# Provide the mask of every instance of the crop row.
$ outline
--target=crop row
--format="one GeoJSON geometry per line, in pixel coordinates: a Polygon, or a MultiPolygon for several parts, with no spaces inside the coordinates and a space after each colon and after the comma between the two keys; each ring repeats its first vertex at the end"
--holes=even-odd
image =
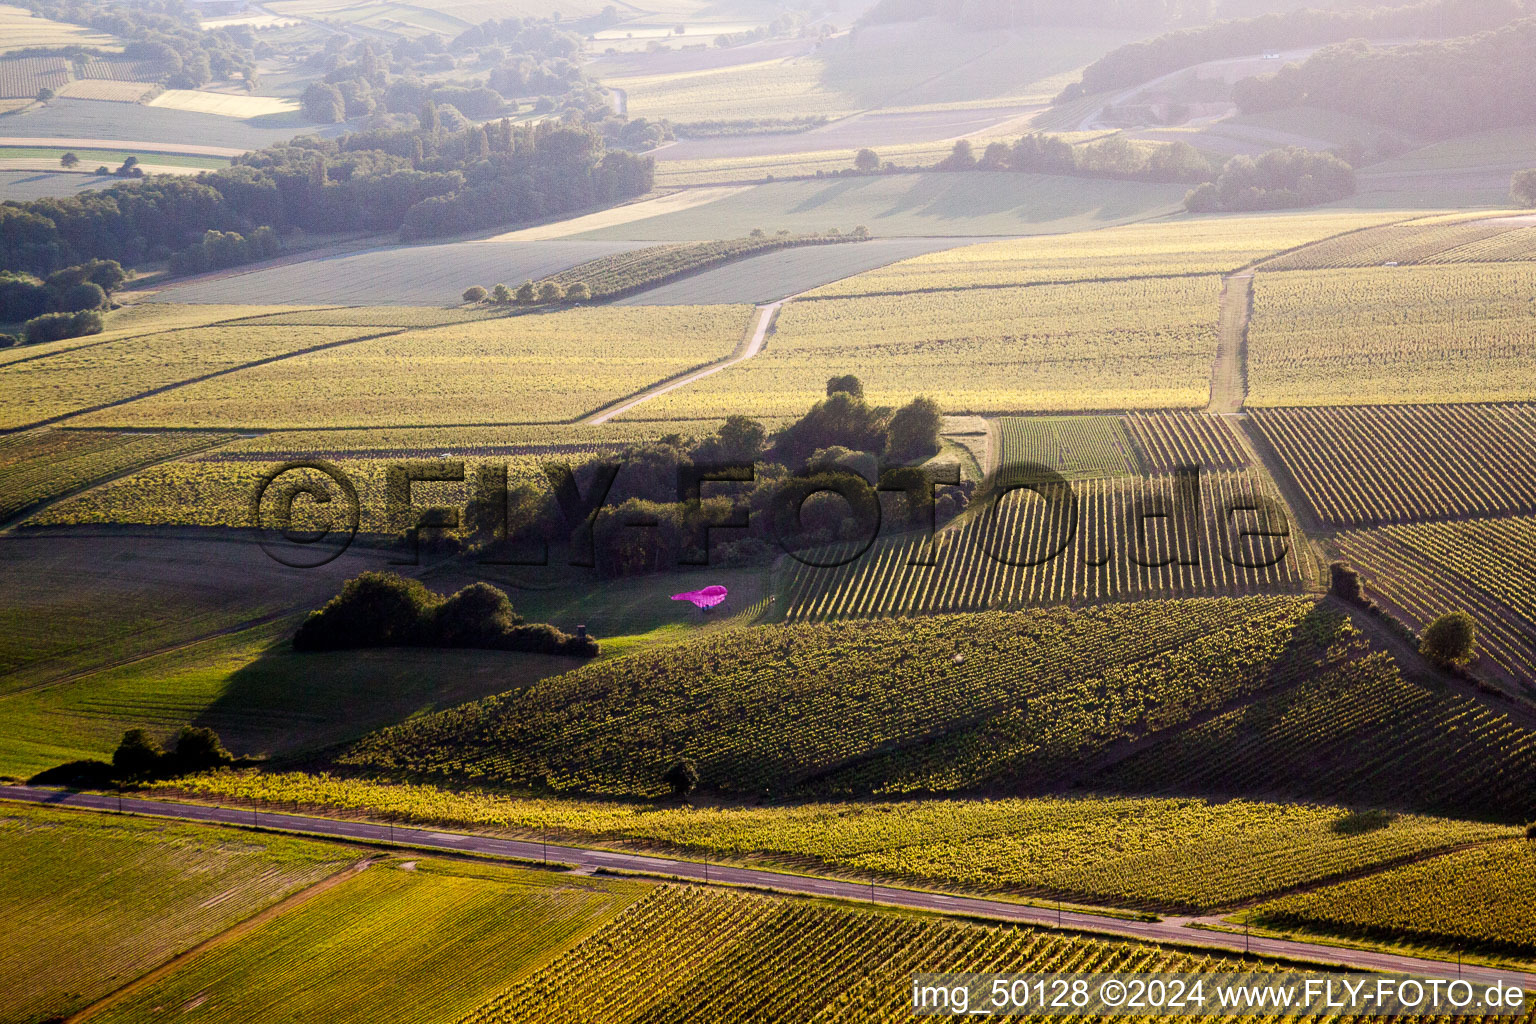
{"type": "Polygon", "coordinates": [[[1201,473],[1198,498],[1176,477],[1076,481],[1069,500],[1059,484],[1042,487],[1045,497],[1024,490],[978,504],[969,517],[929,538],[915,533],[881,538],[859,555],[859,541],[796,556],[781,589],[784,616],[791,620],[965,611],[1125,599],[1294,592],[1306,586],[1307,564],[1268,480],[1251,471],[1201,473]]]}
{"type": "Polygon", "coordinates": [[[1536,511],[1536,408],[1524,405],[1456,405],[1323,408],[1256,409],[1252,416],[1296,481],[1316,517],[1330,526],[1359,526],[1461,516],[1527,514],[1536,511]]]}
{"type": "Polygon", "coordinates": [[[1000,463],[1004,467],[1026,463],[1047,467],[1070,479],[1128,476],[1137,472],[1134,449],[1118,418],[1110,416],[1077,416],[1073,417],[1003,417],[996,421],[1001,443],[1000,463]]]}
{"type": "Polygon", "coordinates": [[[1091,785],[1127,792],[1202,792],[1237,795],[1258,792],[1312,800],[1338,801],[1516,822],[1536,819],[1536,732],[1477,698],[1404,680],[1391,658],[1382,652],[1351,660],[1250,705],[1234,709],[1133,756],[1093,778],[1091,785]]]}
{"type": "Polygon", "coordinates": [[[1082,795],[995,799],[968,798],[799,803],[710,808],[503,794],[301,773],[224,772],[163,784],[198,800],[227,801],[448,828],[481,829],[590,843],[615,843],[730,861],[742,859],[825,875],[889,881],[970,892],[1044,895],[1157,908],[1213,908],[1258,898],[1398,858],[1517,834],[1507,826],[1405,815],[1367,816],[1340,807],[1233,800],[1082,795]]]}
{"type": "MultiPolygon", "coordinates": [[[[1265,683],[1286,646],[1295,645],[1297,658],[1320,657],[1334,626],[1310,617],[1312,602],[1290,597],[1114,604],[1081,612],[1059,610],[755,627],[594,664],[540,682],[519,693],[492,697],[377,732],[337,755],[337,764],[390,777],[419,777],[471,784],[546,784],[558,791],[652,796],[666,791],[665,773],[682,756],[695,760],[705,788],[740,794],[788,792],[885,750],[891,776],[907,768],[901,752],[1001,715],[1023,726],[1012,747],[994,752],[1014,776],[1061,774],[1068,755],[1083,757],[1124,736],[1165,727],[1265,683]]],[[[886,783],[873,775],[856,783],[867,792],[886,783]]]]}
{"type": "Polygon", "coordinates": [[[1486,950],[1529,956],[1536,953],[1536,917],[1530,910],[1536,903],[1536,842],[1517,839],[1452,853],[1314,891],[1296,894],[1262,905],[1257,912],[1262,922],[1283,927],[1301,927],[1393,940],[1409,937],[1445,947],[1467,943],[1486,950]]]}
{"type": "Polygon", "coordinates": [[[1372,227],[1319,242],[1264,262],[1262,270],[1312,270],[1435,262],[1449,258],[1451,253],[1506,234],[1521,223],[1503,218],[1477,218],[1472,220],[1411,222],[1372,227]]]}
{"type": "Polygon", "coordinates": [[[267,923],[130,992],[100,1013],[103,1022],[138,1021],[157,1015],[156,1007],[194,1005],[225,1020],[266,1019],[277,1004],[291,1020],[325,1020],[331,1024],[373,1024],[384,1016],[399,1024],[430,1024],[459,1018],[607,922],[650,889],[640,883],[584,880],[491,865],[424,859],[401,865],[386,862],[321,893],[267,923]]]}
{"type": "Polygon", "coordinates": [[[64,57],[21,57],[0,59],[0,98],[34,98],[43,87],[56,91],[70,80],[69,64],[64,57]]]}
{"type": "Polygon", "coordinates": [[[1536,562],[1536,519],[1514,518],[1395,526],[1341,534],[1337,541],[1343,557],[1365,575],[1369,592],[1400,610],[1411,626],[1421,628],[1448,610],[1465,610],[1477,621],[1479,634],[1475,648],[1502,674],[1531,686],[1536,685],[1536,578],[1531,571],[1536,562]]]}
{"type": "Polygon", "coordinates": [[[145,464],[194,452],[230,439],[230,435],[177,432],[162,434],[133,434],[50,430],[21,434],[0,440],[0,521],[13,516],[24,509],[145,464]]]}
{"type": "Polygon", "coordinates": [[[769,346],[758,356],[647,403],[647,414],[665,417],[716,416],[723,410],[751,415],[797,415],[823,393],[827,376],[849,372],[858,376],[871,403],[901,405],[920,393],[930,395],[949,413],[1203,407],[1208,401],[1221,280],[1213,276],[848,298],[785,304],[769,346]]]}
{"type": "Polygon", "coordinates": [[[1530,396],[1529,382],[1536,373],[1536,329],[1530,312],[1536,299],[1536,266],[1516,264],[1452,265],[1257,274],[1254,283],[1253,315],[1248,332],[1248,405],[1253,406],[1317,406],[1527,400],[1530,396]]]}
{"type": "Polygon", "coordinates": [[[1250,465],[1249,456],[1229,418],[1192,411],[1132,412],[1125,417],[1125,425],[1139,445],[1147,471],[1158,474],[1172,473],[1190,466],[1198,466],[1204,469],[1239,469],[1250,465]]]}
{"type": "Polygon", "coordinates": [[[851,296],[1030,284],[1232,272],[1258,258],[1326,236],[1386,220],[1382,214],[1316,213],[1298,217],[1249,217],[1133,224],[1059,235],[1043,235],[971,245],[920,256],[826,285],[810,293],[815,296],[851,296]]]}
{"type": "MultiPolygon", "coordinates": [[[[583,308],[545,315],[504,317],[455,325],[390,333],[353,344],[278,360],[149,397],[93,416],[89,422],[99,425],[251,426],[296,429],[330,426],[426,426],[449,424],[554,422],[568,420],[698,366],[724,358],[735,348],[748,321],[748,306],[583,308]]],[[[346,331],[355,337],[381,333],[367,328],[242,326],[212,330],[279,333],[300,348],[299,337],[346,331]]]]}

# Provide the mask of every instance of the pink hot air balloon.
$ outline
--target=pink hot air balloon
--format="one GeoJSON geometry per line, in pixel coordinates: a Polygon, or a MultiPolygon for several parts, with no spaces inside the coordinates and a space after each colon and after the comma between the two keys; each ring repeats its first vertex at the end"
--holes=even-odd
{"type": "Polygon", "coordinates": [[[687,601],[702,609],[711,608],[723,602],[727,596],[728,592],[727,587],[720,585],[712,585],[701,589],[672,595],[671,599],[675,601],[687,601]]]}

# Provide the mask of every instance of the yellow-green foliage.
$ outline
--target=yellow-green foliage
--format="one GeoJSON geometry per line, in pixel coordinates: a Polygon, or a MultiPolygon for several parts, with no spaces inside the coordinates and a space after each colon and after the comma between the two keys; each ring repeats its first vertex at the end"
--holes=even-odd
{"type": "Polygon", "coordinates": [[[118,49],[122,43],[115,37],[94,31],[81,25],[50,20],[24,8],[0,4],[0,53],[39,47],[55,47],[78,46],[118,49]]]}
{"type": "Polygon", "coordinates": [[[222,323],[253,321],[259,323],[272,316],[272,322],[287,322],[282,318],[292,314],[300,321],[308,322],[307,317],[323,315],[317,312],[304,312],[302,307],[274,306],[179,304],[156,302],[137,302],[103,314],[104,329],[101,334],[30,345],[21,345],[0,351],[0,366],[15,362],[30,362],[40,356],[127,337],[142,337],[179,329],[222,323]]]}
{"type": "Polygon", "coordinates": [[[814,295],[852,295],[927,290],[947,290],[1054,281],[1070,281],[1164,275],[1219,273],[1235,270],[1263,256],[1335,234],[1386,220],[1395,215],[1354,213],[1297,214],[1191,220],[1125,225],[1101,230],[982,243],[920,256],[830,284],[810,293],[814,295]]]}
{"type": "Polygon", "coordinates": [[[784,305],[768,346],[760,356],[651,401],[635,414],[663,416],[716,415],[722,409],[753,415],[795,415],[823,394],[827,377],[848,372],[859,376],[871,403],[899,405],[922,393],[934,397],[947,413],[1203,406],[1207,402],[1215,345],[1220,278],[1205,277],[891,295],[794,302],[784,305]]]}
{"type": "Polygon", "coordinates": [[[1413,627],[1422,628],[1448,610],[1466,610],[1478,623],[1476,649],[1485,660],[1481,664],[1516,680],[1536,684],[1536,636],[1531,625],[1536,619],[1536,592],[1530,567],[1536,563],[1536,519],[1521,517],[1387,526],[1377,530],[1350,531],[1337,536],[1341,555],[1364,574],[1369,592],[1399,610],[1413,627]]]}
{"type": "Polygon", "coordinates": [[[137,466],[205,448],[229,439],[232,435],[179,432],[155,434],[51,430],[44,430],[0,437],[0,520],[25,508],[137,466]]]}
{"type": "Polygon", "coordinates": [[[1336,408],[1279,408],[1254,410],[1253,418],[1296,480],[1316,517],[1331,526],[1354,526],[1442,518],[1463,518],[1517,514],[1536,507],[1536,406],[1447,404],[1426,406],[1359,406],[1336,408]]]}
{"type": "Polygon", "coordinates": [[[336,755],[336,763],[385,776],[513,785],[545,782],[557,791],[654,796],[668,791],[663,775],[679,756],[695,759],[705,788],[736,794],[966,789],[1058,779],[1119,740],[1160,730],[1333,658],[1327,648],[1350,629],[1337,615],[1318,613],[1310,600],[1289,597],[1110,604],[1093,608],[764,626],[696,639],[586,666],[522,690],[427,716],[375,733],[336,755]]]}
{"type": "MultiPolygon", "coordinates": [[[[280,460],[187,459],[156,465],[105,484],[42,510],[28,521],[33,525],[74,525],[112,523],[161,526],[254,527],[250,503],[263,480],[284,465],[280,460]]],[[[410,524],[390,521],[387,483],[389,471],[407,461],[439,461],[440,452],[406,453],[399,457],[327,459],[355,486],[359,502],[359,529],[365,533],[394,533],[410,524]]],[[[464,481],[412,483],[413,522],[426,507],[441,506],[463,509],[474,492],[478,468],[488,462],[508,467],[509,480],[543,480],[539,457],[523,455],[464,460],[464,481]]],[[[340,493],[321,471],[298,468],[283,475],[280,483],[263,494],[263,527],[272,527],[283,489],[302,481],[314,482],[339,500],[321,505],[300,497],[292,506],[294,529],[344,529],[345,510],[339,503],[340,493]]],[[[300,461],[311,459],[316,453],[294,452],[300,461]]]]}
{"type": "MultiPolygon", "coordinates": [[[[82,344],[37,360],[13,361],[0,367],[0,391],[6,398],[0,409],[0,427],[15,427],[125,399],[244,364],[375,333],[360,327],[283,327],[235,324],[167,331],[146,336],[134,336],[99,344],[82,344]]],[[[144,424],[156,420],[121,407],[109,410],[89,420],[93,425],[125,423],[144,424]]],[[[165,394],[154,400],[157,407],[170,410],[159,417],[160,424],[183,427],[196,425],[179,414],[176,393],[165,394]]],[[[262,399],[247,394],[255,405],[262,399]]]]}
{"type": "Polygon", "coordinates": [[[198,798],[286,802],[423,824],[546,833],[577,841],[662,843],[692,855],[765,860],[836,874],[883,877],[975,891],[1068,894],[1091,900],[1126,904],[1215,907],[1339,875],[1400,856],[1513,834],[1513,828],[1401,815],[1379,830],[1358,834],[1348,827],[1354,816],[1340,807],[1249,802],[1105,797],[826,803],[735,808],[661,808],[630,803],[528,798],[321,775],[224,772],[172,784],[198,798]]]}
{"type": "Polygon", "coordinates": [[[1250,458],[1230,419],[1222,416],[1188,411],[1133,413],[1125,418],[1126,429],[1137,440],[1145,467],[1153,473],[1171,473],[1185,467],[1199,466],[1203,469],[1241,468],[1250,464],[1250,458]]]}
{"type": "Polygon", "coordinates": [[[1003,467],[1027,463],[1044,466],[1070,479],[1126,476],[1136,472],[1136,456],[1117,416],[1079,416],[1075,417],[1005,417],[998,420],[997,427],[1001,442],[1000,462],[1003,467]]]}
{"type": "Polygon", "coordinates": [[[1457,265],[1261,273],[1255,278],[1254,311],[1248,335],[1248,403],[1255,405],[1307,405],[1524,400],[1531,396],[1530,382],[1536,374],[1536,265],[1457,265]]]}
{"type": "Polygon", "coordinates": [[[578,943],[649,892],[653,886],[639,882],[593,879],[471,862],[424,859],[380,864],[118,1001],[97,1018],[103,1021],[138,1021],[154,1015],[156,1007],[197,1005],[200,1013],[222,1020],[266,1018],[277,1004],[290,1018],[346,1024],[374,1024],[384,1012],[390,1021],[406,1024],[453,1021],[578,943]]]}
{"type": "MultiPolygon", "coordinates": [[[[1015,492],[938,534],[934,542],[914,533],[879,539],[865,554],[832,568],[788,562],[778,606],[790,620],[877,615],[907,615],[1136,598],[1294,592],[1304,587],[1308,571],[1295,536],[1239,538],[1238,531],[1287,529],[1276,517],[1250,512],[1228,515],[1230,509],[1246,507],[1255,496],[1279,500],[1267,479],[1251,471],[1214,471],[1203,474],[1193,536],[1160,515],[1140,523],[1141,510],[1174,508],[1178,485],[1172,477],[1078,479],[1072,486],[1076,501],[1075,521],[1029,492],[1015,492]]],[[[854,541],[806,557],[815,563],[842,562],[863,545],[854,541]]]]}
{"type": "MultiPolygon", "coordinates": [[[[570,420],[661,380],[727,356],[740,341],[751,310],[737,306],[594,308],[524,315],[394,334],[329,351],[279,361],[156,396],[92,417],[94,423],[258,426],[280,428],[324,426],[409,425],[548,422],[570,420]]],[[[290,336],[344,328],[289,327],[280,329],[290,336]]]]}
{"type": "Polygon", "coordinates": [[[1530,954],[1536,950],[1536,841],[1521,838],[1448,854],[1362,878],[1278,899],[1258,908],[1260,920],[1282,926],[1300,926],[1328,931],[1388,938],[1406,937],[1445,946],[1466,943],[1492,950],[1530,954]]]}
{"type": "Polygon", "coordinates": [[[1399,264],[1517,260],[1536,257],[1532,247],[1533,231],[1521,230],[1528,222],[1522,219],[1475,217],[1458,218],[1436,217],[1370,228],[1325,241],[1279,257],[1262,265],[1267,270],[1323,269],[1345,267],[1374,267],[1389,263],[1399,264]]]}
{"type": "Polygon", "coordinates": [[[163,821],[8,805],[0,809],[0,914],[8,924],[0,944],[0,1018],[13,1021],[36,1020],[73,1013],[152,968],[304,886],[330,874],[358,855],[341,847],[280,836],[260,835],[163,821]]]}

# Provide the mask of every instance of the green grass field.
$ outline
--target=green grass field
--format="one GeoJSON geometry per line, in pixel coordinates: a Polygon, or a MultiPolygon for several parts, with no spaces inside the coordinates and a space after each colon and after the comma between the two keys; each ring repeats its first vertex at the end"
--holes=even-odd
{"type": "Polygon", "coordinates": [[[9,926],[0,942],[0,1019],[31,1022],[71,1014],[187,949],[358,859],[357,853],[339,845],[176,823],[6,804],[0,807],[0,903],[9,926]]]}
{"type": "Polygon", "coordinates": [[[419,1024],[450,1024],[584,940],[649,893],[653,887],[641,882],[601,880],[473,862],[428,859],[385,861],[236,940],[202,956],[107,1008],[96,1020],[143,1021],[170,1005],[223,1021],[326,1020],[341,1024],[369,1024],[386,1013],[389,1020],[419,1024]]]}
{"type": "Polygon", "coordinates": [[[115,168],[131,155],[148,164],[215,169],[230,166],[227,158],[184,155],[156,154],[116,149],[77,148],[72,150],[59,148],[23,147],[0,147],[0,160],[15,158],[32,158],[57,160],[67,152],[74,152],[80,159],[83,166],[93,168],[99,164],[115,168]]]}

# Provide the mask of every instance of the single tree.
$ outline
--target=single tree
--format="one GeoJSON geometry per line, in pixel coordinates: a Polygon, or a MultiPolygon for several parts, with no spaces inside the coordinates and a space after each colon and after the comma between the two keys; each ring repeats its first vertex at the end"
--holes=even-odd
{"type": "Polygon", "coordinates": [[[331,84],[317,81],[310,84],[302,95],[301,100],[302,113],[307,120],[322,124],[339,123],[345,119],[345,101],[339,89],[331,84]]]}
{"type": "Polygon", "coordinates": [[[718,445],[723,458],[728,461],[752,462],[761,456],[766,443],[767,431],[762,423],[745,415],[734,414],[728,416],[717,432],[718,445]]]}
{"type": "Polygon", "coordinates": [[[68,151],[61,156],[60,161],[61,166],[67,169],[71,169],[77,166],[80,162],[79,157],[73,151],[68,151]]]}
{"type": "Polygon", "coordinates": [[[517,289],[515,297],[519,303],[531,303],[535,301],[537,297],[537,289],[531,280],[527,280],[517,289]]]}
{"type": "Polygon", "coordinates": [[[1353,603],[1359,603],[1363,595],[1363,590],[1358,572],[1342,562],[1334,562],[1330,564],[1331,587],[1332,593],[1343,600],[1353,603]]]}
{"type": "Polygon", "coordinates": [[[476,285],[468,287],[462,294],[462,298],[464,302],[471,303],[476,303],[483,302],[487,296],[487,290],[481,286],[476,285]]]}
{"type": "Polygon", "coordinates": [[[499,305],[503,305],[510,304],[513,299],[513,294],[510,288],[504,283],[499,283],[492,287],[490,295],[492,301],[499,305]]]}
{"type": "Polygon", "coordinates": [[[1511,198],[1517,205],[1526,208],[1536,208],[1536,169],[1526,169],[1517,172],[1513,175],[1510,192],[1511,198]]]}
{"type": "Polygon", "coordinates": [[[559,283],[552,281],[545,281],[538,287],[538,298],[540,302],[545,303],[559,302],[564,296],[564,290],[559,283]]]}
{"type": "Polygon", "coordinates": [[[591,295],[589,287],[583,282],[575,282],[565,291],[565,298],[570,301],[579,302],[590,300],[591,295]]]}
{"type": "Polygon", "coordinates": [[[43,87],[37,91],[36,100],[42,103],[46,103],[55,98],[56,93],[51,88],[43,87]]]}
{"type": "Polygon", "coordinates": [[[864,173],[872,173],[880,169],[880,159],[875,151],[870,148],[861,148],[856,153],[854,159],[854,168],[864,173]]]}
{"type": "Polygon", "coordinates": [[[959,139],[954,143],[951,153],[936,165],[936,169],[947,171],[964,171],[974,169],[977,163],[971,143],[966,139],[959,139]]]}
{"type": "Polygon", "coordinates": [[[855,375],[849,374],[831,377],[826,384],[826,395],[829,397],[835,394],[842,393],[849,394],[856,398],[864,398],[864,393],[861,382],[855,375]]]}
{"type": "Polygon", "coordinates": [[[699,781],[699,774],[696,766],[692,760],[684,758],[671,765],[662,780],[668,784],[674,795],[685,798],[695,790],[699,781]]]}
{"type": "Polygon", "coordinates": [[[1441,666],[1463,665],[1471,659],[1476,638],[1476,621],[1465,611],[1453,611],[1441,615],[1426,628],[1421,638],[1420,651],[1426,658],[1441,666]]]}
{"type": "Polygon", "coordinates": [[[126,731],[112,758],[112,764],[119,780],[132,781],[146,778],[154,774],[159,768],[165,755],[164,748],[143,729],[135,728],[126,731]]]}
{"type": "Polygon", "coordinates": [[[206,770],[231,763],[234,759],[212,728],[187,726],[182,729],[177,737],[174,756],[177,770],[183,772],[193,772],[206,770]]]}

